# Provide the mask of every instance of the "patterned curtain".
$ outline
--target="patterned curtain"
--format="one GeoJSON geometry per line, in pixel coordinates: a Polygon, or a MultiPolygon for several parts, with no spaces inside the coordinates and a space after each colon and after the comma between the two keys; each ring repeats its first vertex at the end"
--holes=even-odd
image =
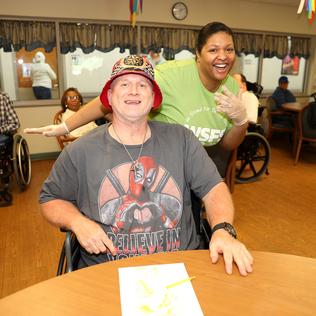
{"type": "Polygon", "coordinates": [[[141,29],[140,41],[141,43],[141,53],[147,54],[150,50],[154,51],[158,51],[162,48],[164,48],[164,58],[168,60],[173,59],[175,55],[184,49],[188,50],[194,54],[195,54],[196,41],[198,32],[198,30],[183,29],[165,28],[160,28],[143,26],[141,29]]]}
{"type": "Polygon", "coordinates": [[[125,52],[125,49],[130,49],[132,54],[137,53],[137,36],[136,29],[130,26],[120,25],[97,24],[75,23],[60,23],[60,39],[61,53],[66,54],[69,52],[74,52],[77,48],[81,48],[84,53],[88,54],[95,50],[98,50],[102,52],[107,52],[112,50],[117,47],[119,47],[121,52],[125,52]]]}
{"type": "Polygon", "coordinates": [[[237,33],[234,33],[234,37],[235,49],[238,56],[240,56],[242,52],[246,55],[250,54],[254,54],[256,57],[260,56],[263,48],[263,35],[259,34],[239,33],[235,32],[237,33]]]}
{"type": "Polygon", "coordinates": [[[22,21],[8,21],[2,20],[0,23],[0,48],[3,48],[5,52],[19,51],[21,48],[25,48],[27,51],[31,51],[37,48],[41,47],[45,48],[46,52],[50,52],[56,45],[56,39],[55,22],[22,21]]]}
{"type": "Polygon", "coordinates": [[[311,42],[310,38],[291,37],[291,41],[290,56],[292,57],[296,56],[300,57],[304,57],[306,59],[310,57],[311,53],[311,42]]]}
{"type": "Polygon", "coordinates": [[[267,58],[278,57],[276,58],[282,59],[288,54],[289,50],[289,45],[288,36],[268,35],[265,36],[264,47],[264,57],[267,58]]]}

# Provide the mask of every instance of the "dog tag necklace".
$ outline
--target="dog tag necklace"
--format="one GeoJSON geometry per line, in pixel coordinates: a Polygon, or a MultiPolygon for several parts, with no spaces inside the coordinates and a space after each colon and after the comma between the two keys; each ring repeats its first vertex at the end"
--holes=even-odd
{"type": "Polygon", "coordinates": [[[141,146],[138,156],[136,160],[134,160],[130,153],[121,139],[117,132],[116,132],[114,127],[113,124],[111,124],[113,129],[113,131],[116,136],[119,140],[123,146],[130,159],[132,163],[131,168],[130,170],[135,172],[136,175],[140,170],[142,168],[140,162],[139,164],[139,159],[141,155],[143,148],[144,143],[146,138],[147,132],[147,126],[146,128],[146,132],[145,132],[143,140],[141,146]]]}

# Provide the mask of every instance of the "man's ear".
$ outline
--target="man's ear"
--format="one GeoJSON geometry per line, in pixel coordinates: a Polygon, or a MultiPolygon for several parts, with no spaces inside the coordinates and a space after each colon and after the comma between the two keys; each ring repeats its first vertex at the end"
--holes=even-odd
{"type": "Polygon", "coordinates": [[[111,104],[112,90],[110,89],[108,89],[107,94],[109,104],[111,104]]]}

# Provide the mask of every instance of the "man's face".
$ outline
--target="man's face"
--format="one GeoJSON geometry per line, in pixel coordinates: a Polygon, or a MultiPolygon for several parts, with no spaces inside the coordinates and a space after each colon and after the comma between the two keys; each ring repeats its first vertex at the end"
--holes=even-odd
{"type": "Polygon", "coordinates": [[[109,102],[113,108],[113,112],[114,116],[120,117],[122,119],[130,121],[136,121],[140,119],[146,118],[151,109],[153,105],[154,99],[154,94],[152,85],[149,79],[137,74],[127,74],[121,76],[117,78],[112,82],[111,87],[108,91],[108,96],[109,102]]]}
{"type": "Polygon", "coordinates": [[[220,81],[226,78],[229,72],[232,67],[235,60],[235,53],[233,41],[232,37],[228,34],[224,32],[219,32],[210,36],[205,44],[202,49],[200,53],[197,52],[197,60],[204,75],[210,81],[220,81]]]}
{"type": "Polygon", "coordinates": [[[281,82],[279,85],[281,89],[287,90],[288,88],[289,83],[287,82],[281,82]]]}

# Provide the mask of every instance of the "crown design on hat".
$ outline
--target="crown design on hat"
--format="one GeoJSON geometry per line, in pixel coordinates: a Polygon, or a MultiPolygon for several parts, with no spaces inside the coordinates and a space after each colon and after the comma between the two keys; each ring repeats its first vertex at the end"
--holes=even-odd
{"type": "Polygon", "coordinates": [[[125,58],[120,59],[113,67],[112,71],[111,78],[118,75],[120,73],[124,71],[128,71],[137,72],[137,71],[145,73],[148,78],[152,80],[154,80],[154,70],[152,66],[148,60],[145,56],[130,55],[125,58]]]}

